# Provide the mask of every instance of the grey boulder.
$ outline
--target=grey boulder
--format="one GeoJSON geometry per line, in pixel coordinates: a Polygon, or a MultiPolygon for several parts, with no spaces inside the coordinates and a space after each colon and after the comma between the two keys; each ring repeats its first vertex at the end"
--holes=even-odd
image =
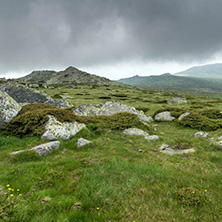
{"type": "Polygon", "coordinates": [[[80,138],[79,140],[78,138],[77,145],[78,148],[81,147],[85,146],[87,144],[92,143],[92,141],[87,140],[83,138],[80,138]]]}
{"type": "Polygon", "coordinates": [[[143,137],[148,136],[150,135],[146,132],[140,129],[134,128],[131,128],[123,130],[123,133],[126,134],[130,135],[134,135],[145,136],[143,137]]]}
{"type": "Polygon", "coordinates": [[[55,140],[59,139],[63,140],[67,140],[69,139],[82,129],[86,127],[84,123],[72,122],[66,122],[62,123],[55,119],[57,118],[53,117],[55,116],[49,115],[49,120],[46,124],[45,122],[45,128],[46,130],[41,137],[41,139],[55,140]]]}
{"type": "Polygon", "coordinates": [[[189,115],[191,113],[187,112],[182,114],[181,114],[178,119],[180,121],[185,117],[189,115]]]}
{"type": "Polygon", "coordinates": [[[195,133],[194,137],[207,137],[208,135],[208,133],[206,132],[201,131],[196,133],[195,133]]]}
{"type": "Polygon", "coordinates": [[[156,120],[161,121],[172,121],[176,118],[170,115],[172,114],[168,111],[166,111],[164,112],[158,113],[155,117],[156,120]]]}
{"type": "Polygon", "coordinates": [[[21,106],[11,97],[5,92],[0,90],[0,126],[2,126],[4,122],[8,122],[13,119],[12,118],[16,116],[21,109],[21,106]]]}
{"type": "Polygon", "coordinates": [[[160,148],[159,149],[160,152],[170,155],[181,154],[185,154],[195,152],[195,150],[193,148],[180,150],[178,149],[173,149],[167,144],[162,144],[160,148]]]}
{"type": "Polygon", "coordinates": [[[146,116],[143,111],[136,110],[134,107],[128,106],[115,101],[113,100],[111,100],[103,104],[89,105],[87,104],[79,106],[80,107],[73,108],[73,112],[77,115],[82,116],[95,116],[104,115],[108,116],[121,112],[126,112],[136,114],[140,120],[148,122],[152,122],[153,120],[151,116],[146,116]]]}

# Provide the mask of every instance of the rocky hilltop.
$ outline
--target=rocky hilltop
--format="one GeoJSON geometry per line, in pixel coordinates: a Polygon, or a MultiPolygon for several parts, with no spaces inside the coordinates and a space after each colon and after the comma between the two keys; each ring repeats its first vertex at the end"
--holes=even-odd
{"type": "Polygon", "coordinates": [[[63,71],[59,71],[59,72],[47,70],[41,71],[34,71],[31,73],[21,78],[19,78],[19,80],[27,82],[34,84],[45,84],[49,85],[62,84],[83,84],[104,85],[119,85],[121,84],[115,81],[112,81],[104,77],[102,77],[82,71],[74,67],[71,66],[69,67],[63,71]]]}

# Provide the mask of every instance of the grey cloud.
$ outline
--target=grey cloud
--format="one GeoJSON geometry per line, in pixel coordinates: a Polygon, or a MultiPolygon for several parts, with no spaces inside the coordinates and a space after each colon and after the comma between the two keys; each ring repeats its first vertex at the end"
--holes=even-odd
{"type": "Polygon", "coordinates": [[[184,1],[174,0],[81,0],[0,0],[0,73],[9,72],[14,72],[21,70],[37,69],[40,67],[64,67],[69,65],[73,65],[77,67],[108,64],[133,60],[140,60],[144,62],[155,61],[163,61],[167,62],[174,61],[179,62],[199,61],[208,59],[216,53],[221,51],[222,41],[222,31],[221,27],[222,15],[221,11],[222,5],[222,1],[218,0],[188,0],[184,1]]]}

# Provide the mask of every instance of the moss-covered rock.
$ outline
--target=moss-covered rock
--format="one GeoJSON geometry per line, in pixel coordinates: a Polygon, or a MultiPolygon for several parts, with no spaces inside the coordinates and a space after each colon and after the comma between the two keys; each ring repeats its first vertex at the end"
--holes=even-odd
{"type": "Polygon", "coordinates": [[[2,126],[4,122],[9,122],[11,119],[17,115],[21,108],[21,106],[12,98],[5,92],[4,91],[0,91],[0,126],[2,126]]]}

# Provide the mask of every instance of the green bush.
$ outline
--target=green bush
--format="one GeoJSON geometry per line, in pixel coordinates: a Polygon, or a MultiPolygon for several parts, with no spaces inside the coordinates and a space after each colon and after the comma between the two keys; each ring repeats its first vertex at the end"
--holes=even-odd
{"type": "Polygon", "coordinates": [[[202,205],[207,202],[207,198],[205,193],[198,190],[194,188],[189,187],[187,188],[181,188],[176,194],[181,203],[186,205],[189,206],[193,206],[202,205]]]}
{"type": "Polygon", "coordinates": [[[127,97],[127,95],[125,94],[114,94],[111,96],[118,97],[127,97]]]}
{"type": "Polygon", "coordinates": [[[207,109],[202,111],[201,110],[200,114],[207,117],[211,119],[222,119],[222,114],[220,110],[216,109],[207,109]]]}
{"type": "Polygon", "coordinates": [[[211,119],[207,117],[200,114],[194,113],[190,113],[190,114],[184,117],[179,123],[185,126],[187,126],[191,128],[203,130],[208,131],[213,131],[218,129],[222,126],[222,122],[217,120],[211,119]]]}
{"type": "Polygon", "coordinates": [[[100,96],[102,97],[98,97],[98,99],[111,99],[111,97],[107,96],[100,96]]]}

